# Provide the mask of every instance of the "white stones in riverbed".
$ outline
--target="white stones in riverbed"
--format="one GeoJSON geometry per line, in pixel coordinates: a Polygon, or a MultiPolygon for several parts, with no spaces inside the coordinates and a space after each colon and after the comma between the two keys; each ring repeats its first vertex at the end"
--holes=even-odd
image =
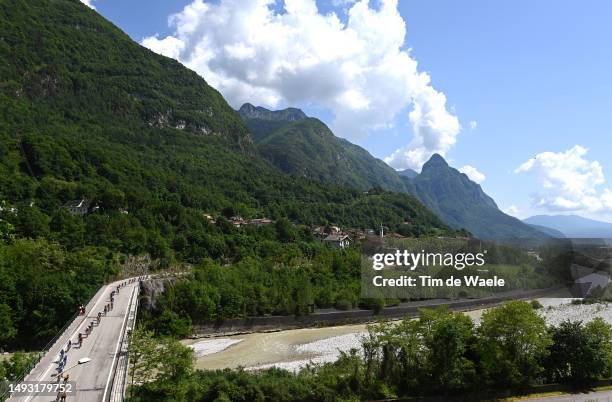
{"type": "Polygon", "coordinates": [[[200,357],[213,354],[218,353],[226,349],[235,344],[239,343],[243,340],[241,339],[215,338],[213,339],[205,340],[189,345],[194,351],[196,357],[200,357]]]}
{"type": "Polygon", "coordinates": [[[593,304],[565,304],[544,308],[539,310],[540,314],[546,321],[547,325],[557,325],[564,321],[580,321],[587,323],[597,317],[604,319],[608,323],[612,323],[612,305],[607,303],[595,303],[593,304]]]}
{"type": "Polygon", "coordinates": [[[309,364],[322,364],[336,361],[342,352],[347,352],[354,348],[361,351],[361,340],[366,332],[356,332],[343,335],[335,336],[311,342],[293,346],[296,354],[311,355],[315,355],[310,358],[259,365],[247,368],[250,370],[259,370],[274,367],[296,372],[303,368],[309,364]]]}

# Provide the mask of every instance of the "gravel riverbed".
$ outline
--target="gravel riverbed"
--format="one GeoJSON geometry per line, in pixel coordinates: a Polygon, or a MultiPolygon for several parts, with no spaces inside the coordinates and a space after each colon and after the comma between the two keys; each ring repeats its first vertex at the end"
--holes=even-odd
{"type": "MultiPolygon", "coordinates": [[[[347,352],[354,348],[360,350],[362,337],[367,333],[366,325],[353,325],[333,327],[300,329],[268,334],[249,334],[232,337],[199,340],[190,342],[196,353],[198,359],[196,364],[197,368],[210,369],[242,366],[249,370],[256,370],[274,367],[297,371],[309,364],[320,364],[337,360],[341,352],[347,352]]],[[[612,323],[612,304],[605,303],[583,304],[572,304],[571,298],[538,298],[543,307],[537,311],[543,316],[549,325],[557,325],[564,320],[589,322],[596,317],[600,317],[608,323],[612,323]]],[[[466,312],[478,326],[483,309],[466,312]]]]}

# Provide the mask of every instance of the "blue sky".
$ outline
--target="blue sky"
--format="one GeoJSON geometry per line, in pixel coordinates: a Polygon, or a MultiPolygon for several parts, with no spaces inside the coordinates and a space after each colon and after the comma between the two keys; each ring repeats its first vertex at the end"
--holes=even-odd
{"type": "MultiPolygon", "coordinates": [[[[503,210],[512,207],[511,212],[521,217],[539,213],[573,213],[608,220],[612,217],[612,194],[606,189],[612,186],[612,161],[609,156],[612,140],[609,117],[612,106],[612,80],[607,76],[612,69],[612,24],[608,24],[612,11],[612,3],[605,1],[580,2],[552,0],[503,2],[440,0],[417,1],[400,0],[397,8],[407,30],[400,51],[410,50],[410,57],[418,62],[418,72],[427,72],[431,78],[431,87],[446,96],[446,111],[459,119],[461,127],[454,144],[443,148],[452,167],[471,165],[487,177],[481,184],[503,210]],[[537,155],[536,163],[524,164],[537,155]],[[469,128],[472,121],[477,123],[476,129],[469,128]]],[[[139,42],[154,35],[161,39],[177,34],[177,24],[169,26],[168,17],[183,10],[192,1],[142,0],[95,0],[93,4],[99,12],[139,42]]],[[[414,104],[409,102],[389,119],[381,112],[376,114],[377,124],[384,120],[386,128],[368,129],[366,133],[347,137],[381,158],[389,157],[397,148],[410,146],[415,129],[407,117],[414,104]]],[[[281,87],[279,106],[297,106],[341,131],[347,128],[334,119],[339,112],[316,93],[311,99],[287,96],[286,87],[281,87]]],[[[347,9],[354,6],[348,1],[319,2],[319,14],[336,13],[342,24],[348,21],[347,9]]],[[[187,65],[197,70],[194,59],[187,65]]],[[[233,93],[220,90],[232,100],[233,93]]],[[[372,10],[382,7],[372,1],[372,10]]],[[[362,119],[375,118],[365,113],[362,119]]],[[[381,102],[382,109],[390,105],[381,102]]]]}

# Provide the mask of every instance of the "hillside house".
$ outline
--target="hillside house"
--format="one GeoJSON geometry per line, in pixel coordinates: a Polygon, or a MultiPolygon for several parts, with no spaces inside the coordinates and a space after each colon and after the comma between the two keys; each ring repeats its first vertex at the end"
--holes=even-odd
{"type": "Polygon", "coordinates": [[[326,231],[325,226],[315,226],[311,228],[311,232],[314,237],[321,239],[325,238],[327,235],[326,231]]]}
{"type": "Polygon", "coordinates": [[[237,216],[232,216],[230,219],[230,221],[234,227],[239,227],[243,226],[247,224],[247,221],[242,218],[243,217],[237,216]]]}
{"type": "Polygon", "coordinates": [[[273,221],[271,219],[265,218],[258,218],[254,219],[249,220],[249,224],[257,226],[265,226],[271,224],[273,221]]]}
{"type": "Polygon", "coordinates": [[[324,238],[323,241],[333,247],[341,249],[344,249],[350,246],[351,241],[350,237],[346,234],[339,233],[337,234],[331,234],[324,238]]]}

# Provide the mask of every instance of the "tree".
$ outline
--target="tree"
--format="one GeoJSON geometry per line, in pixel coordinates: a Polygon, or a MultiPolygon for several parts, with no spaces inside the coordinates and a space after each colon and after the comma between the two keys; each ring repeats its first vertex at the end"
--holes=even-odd
{"type": "Polygon", "coordinates": [[[480,357],[483,374],[488,383],[499,386],[520,387],[530,385],[542,373],[543,369],[541,363],[548,353],[551,340],[544,321],[533,309],[529,303],[522,301],[510,301],[499,307],[487,311],[483,314],[481,325],[478,331],[479,339],[477,345],[477,351],[480,357]]]}
{"type": "Polygon", "coordinates": [[[160,352],[159,356],[160,362],[159,367],[161,378],[166,381],[172,384],[177,382],[182,378],[188,377],[193,372],[194,353],[193,349],[185,346],[175,339],[165,338],[160,345],[160,352]]]}
{"type": "Polygon", "coordinates": [[[451,312],[446,308],[442,307],[437,309],[421,309],[419,321],[424,344],[428,350],[426,367],[430,383],[437,392],[445,393],[468,390],[473,384],[475,377],[475,364],[467,357],[470,348],[475,341],[472,319],[462,313],[451,312]]]}
{"type": "Polygon", "coordinates": [[[585,325],[585,331],[600,340],[599,350],[605,354],[606,367],[604,372],[602,373],[602,377],[609,378],[612,374],[612,325],[608,324],[601,317],[597,317],[585,325]]]}
{"type": "Polygon", "coordinates": [[[132,334],[129,350],[130,356],[130,372],[132,384],[145,382],[160,379],[164,381],[175,381],[183,376],[187,376],[192,372],[193,358],[193,349],[184,346],[177,341],[171,338],[165,338],[161,339],[155,338],[153,332],[140,328],[136,328],[132,334]]]}
{"type": "Polygon", "coordinates": [[[132,386],[151,380],[154,380],[159,373],[159,358],[158,341],[153,337],[153,333],[137,327],[132,333],[129,349],[130,373],[132,386]]]}
{"type": "Polygon", "coordinates": [[[11,241],[14,237],[14,228],[12,224],[0,218],[0,244],[3,243],[7,243],[11,241]]]}
{"type": "Polygon", "coordinates": [[[559,326],[550,328],[553,343],[550,349],[550,354],[546,360],[547,371],[550,381],[568,383],[575,385],[585,385],[605,374],[609,366],[609,352],[605,345],[610,342],[610,327],[602,321],[588,327],[584,326],[581,322],[574,322],[564,321],[559,326]],[[603,331],[602,323],[609,328],[603,331]]]}
{"type": "Polygon", "coordinates": [[[10,381],[15,380],[19,378],[28,371],[32,368],[32,365],[35,361],[37,357],[35,353],[15,352],[10,358],[10,359],[2,361],[2,364],[5,378],[6,378],[10,381]]]}
{"type": "Polygon", "coordinates": [[[0,348],[4,347],[13,341],[17,334],[17,331],[13,323],[10,307],[5,304],[0,304],[0,348]]]}
{"type": "Polygon", "coordinates": [[[277,233],[277,237],[279,241],[284,242],[291,242],[296,240],[298,236],[297,232],[295,228],[291,222],[286,218],[281,218],[276,221],[275,226],[277,233]]]}

